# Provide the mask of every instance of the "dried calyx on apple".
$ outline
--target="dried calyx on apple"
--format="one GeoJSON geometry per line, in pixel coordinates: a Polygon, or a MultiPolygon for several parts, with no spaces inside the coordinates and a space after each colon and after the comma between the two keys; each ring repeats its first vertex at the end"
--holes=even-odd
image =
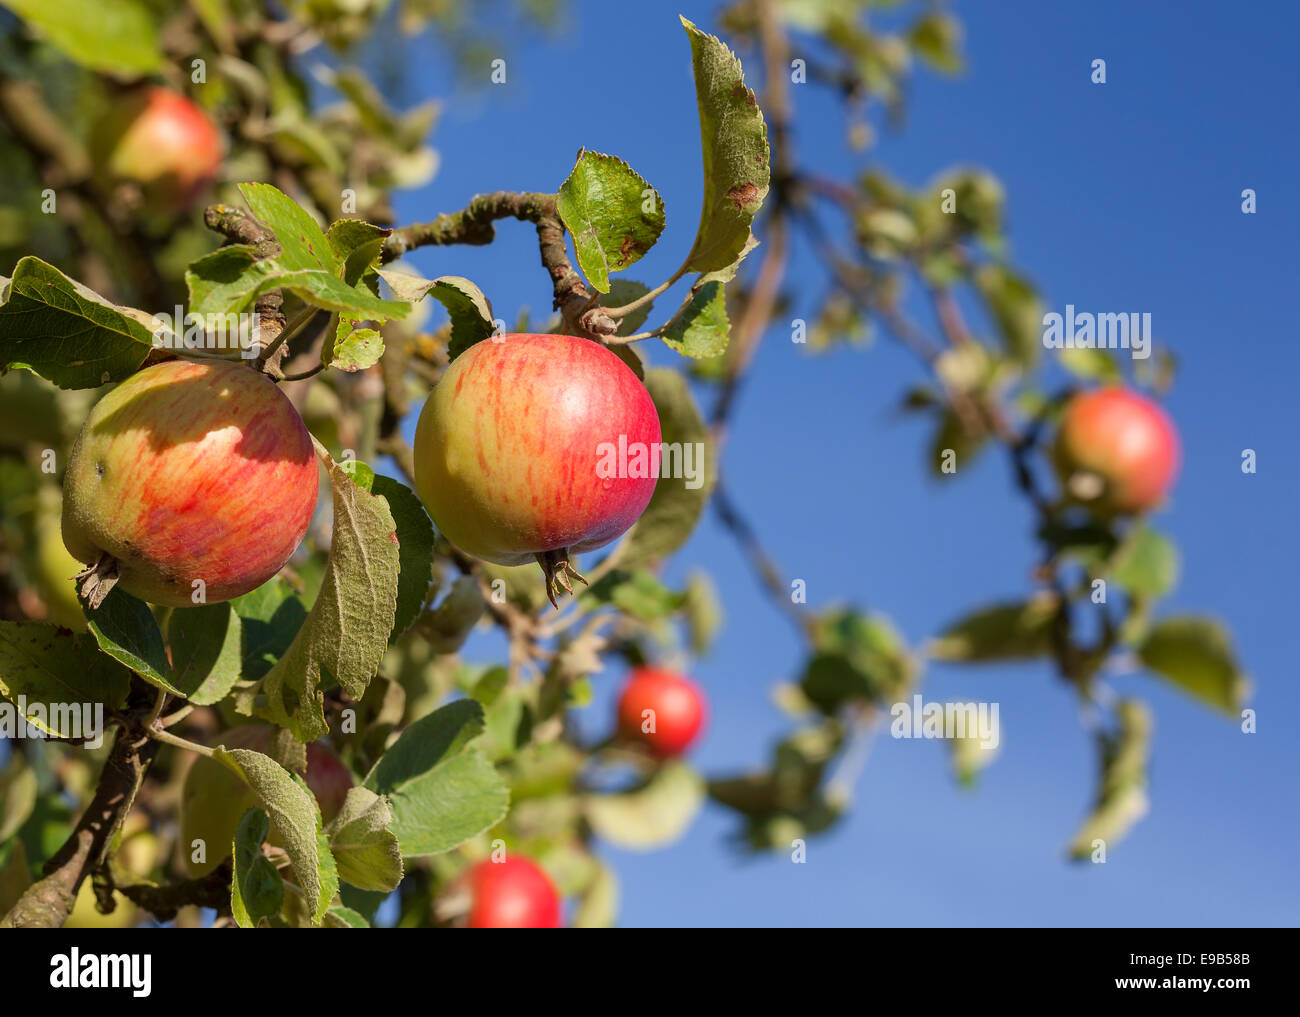
{"type": "Polygon", "coordinates": [[[598,343],[567,335],[507,334],[479,342],[457,357],[439,380],[421,413],[413,447],[417,490],[438,529],[456,548],[475,557],[501,565],[519,565],[536,560],[542,567],[551,604],[561,590],[572,593],[571,578],[586,582],[572,566],[571,555],[604,547],[627,531],[646,509],[658,479],[651,471],[600,468],[611,450],[658,449],[661,435],[657,410],[644,385],[620,358],[598,343]]]}

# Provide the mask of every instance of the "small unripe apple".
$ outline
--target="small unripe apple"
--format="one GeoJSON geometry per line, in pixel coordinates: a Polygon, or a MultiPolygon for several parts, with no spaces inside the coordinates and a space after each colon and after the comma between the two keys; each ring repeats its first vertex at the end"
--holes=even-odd
{"type": "Polygon", "coordinates": [[[674,672],[658,668],[642,667],[632,672],[622,690],[617,705],[617,715],[620,734],[627,740],[643,745],[655,756],[665,758],[680,755],[694,742],[705,722],[706,704],[702,690],[691,680],[674,672]]]}
{"type": "Polygon", "coordinates": [[[162,87],[150,87],[133,93],[120,100],[93,133],[92,150],[102,173],[111,181],[127,181],[137,184],[151,203],[171,211],[180,211],[192,204],[216,178],[223,158],[222,138],[216,125],[192,100],[162,87]]]}
{"type": "Polygon", "coordinates": [[[241,362],[175,360],[153,365],[123,381],[95,406],[70,455],[64,482],[62,534],[69,553],[91,567],[106,555],[122,589],[153,604],[176,606],[221,602],[247,593],[272,577],[296,550],[310,524],[318,494],[318,471],[310,436],[293,406],[270,379],[241,362]]]}
{"type": "Polygon", "coordinates": [[[568,556],[600,548],[623,534],[643,512],[656,487],[661,432],[657,412],[649,393],[628,366],[607,348],[585,339],[562,335],[510,334],[478,342],[451,363],[424,405],[415,436],[414,461],[417,489],[437,527],[451,543],[470,555],[501,565],[519,565],[535,559],[543,565],[552,602],[557,585],[569,590],[568,576],[575,576],[568,556]]]}
{"type": "Polygon", "coordinates": [[[487,860],[475,864],[464,877],[471,901],[466,925],[471,928],[558,928],[561,924],[561,904],[559,895],[549,876],[531,858],[512,856],[498,862],[487,860]]]}
{"type": "MultiPolygon", "coordinates": [[[[210,872],[229,854],[238,823],[248,809],[259,804],[254,792],[221,762],[200,755],[190,767],[183,785],[181,808],[181,848],[191,875],[199,876],[210,872]],[[193,860],[195,840],[204,841],[205,859],[201,864],[193,860]]],[[[307,768],[303,778],[319,803],[324,820],[327,824],[341,809],[353,782],[350,772],[329,747],[321,743],[310,743],[306,746],[307,768]]],[[[268,753],[276,730],[264,723],[236,727],[213,739],[214,744],[268,753]]],[[[279,844],[273,831],[267,842],[279,844]]]]}
{"type": "Polygon", "coordinates": [[[1164,498],[1179,468],[1180,448],[1176,429],[1162,409],[1150,400],[1124,388],[1110,387],[1084,392],[1072,398],[1063,415],[1054,451],[1055,466],[1070,497],[1106,513],[1136,513],[1151,509],[1164,498]]]}

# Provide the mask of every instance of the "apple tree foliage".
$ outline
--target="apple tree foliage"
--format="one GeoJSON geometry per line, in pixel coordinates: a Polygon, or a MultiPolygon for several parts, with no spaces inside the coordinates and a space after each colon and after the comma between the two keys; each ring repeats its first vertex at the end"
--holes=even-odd
{"type": "MultiPolygon", "coordinates": [[[[440,158],[430,145],[437,105],[394,110],[370,75],[396,29],[484,64],[497,49],[469,5],[374,0],[267,5],[249,0],[0,0],[0,163],[8,183],[0,214],[0,566],[0,694],[55,740],[13,742],[0,781],[0,914],[8,924],[133,920],[145,912],[191,924],[201,903],[242,925],[365,926],[394,891],[403,927],[454,922],[446,892],[462,869],[501,846],[535,857],[574,906],[575,925],[604,926],[617,920],[617,884],[599,844],[649,850],[678,838],[707,799],[735,814],[737,840],[749,849],[780,849],[833,826],[846,811],[862,745],[920,685],[927,662],[1051,661],[1096,726],[1098,793],[1067,851],[1080,859],[1121,836],[1145,810],[1153,721],[1147,705],[1111,694],[1104,679],[1116,666],[1138,667],[1231,716],[1247,690],[1228,635],[1214,620],[1160,611],[1179,574],[1177,548],[1147,521],[1095,518],[1066,507],[1051,486],[1046,446],[1063,401],[1080,385],[1122,379],[1120,362],[1093,350],[1061,356],[1065,385],[1049,390],[1035,286],[1007,256],[1004,191],[988,172],[954,168],[920,189],[904,186],[871,161],[855,180],[825,178],[796,151],[796,83],[842,98],[849,141],[867,153],[880,126],[897,123],[914,63],[948,74],[961,67],[959,24],[922,4],[878,25],[872,3],[736,2],[721,10],[716,30],[748,59],[757,95],[728,44],[683,18],[698,102],[704,200],[693,240],[667,224],[662,196],[618,155],[582,149],[565,180],[518,179],[521,190],[480,195],[426,223],[394,223],[392,193],[428,182],[440,158]],[[915,352],[923,376],[899,404],[932,432],[931,468],[947,484],[943,462],[1003,454],[1042,555],[1035,583],[1017,600],[979,605],[922,644],[909,646],[885,615],[846,604],[806,605],[718,474],[717,455],[757,343],[793,317],[808,355],[884,335],[915,352]],[[410,452],[399,427],[453,357],[497,332],[514,294],[485,292],[464,276],[417,277],[400,260],[420,246],[487,245],[510,218],[534,228],[558,313],[546,327],[610,345],[646,381],[668,441],[706,443],[707,483],[663,479],[645,514],[610,551],[587,565],[592,586],[554,612],[536,570],[480,564],[441,540],[412,489],[410,452]],[[59,477],[72,441],[100,390],[163,358],[203,353],[154,347],[157,315],[178,305],[211,316],[257,311],[283,328],[255,363],[279,380],[312,431],[331,496],[293,562],[263,587],[228,603],[156,610],[117,589],[93,613],[76,600],[58,533],[59,477]],[[684,759],[656,761],[611,742],[584,742],[573,722],[610,666],[704,656],[723,620],[715,586],[702,571],[675,589],[662,575],[711,503],[806,646],[804,664],[776,696],[792,727],[765,765],[705,777],[684,759]],[[205,108],[229,138],[222,178],[195,208],[159,216],[129,184],[101,181],[86,151],[90,130],[126,84],[160,80],[205,108]],[[250,786],[260,804],[240,822],[226,867],[186,884],[171,822],[190,747],[251,718],[280,729],[273,753],[217,748],[214,757],[250,786]],[[301,775],[304,742],[330,742],[356,778],[342,811],[327,824],[301,775]],[[102,749],[77,745],[67,718],[35,712],[31,703],[102,704],[112,731],[102,749]],[[818,260],[826,289],[814,299],[782,288],[796,239],[818,260]],[[633,278],[639,259],[660,241],[681,249],[680,268],[657,286],[633,278]],[[459,653],[475,628],[500,632],[503,660],[480,664],[459,653]],[[911,318],[906,287],[929,294],[939,326],[935,335],[911,318]],[[73,904],[91,886],[102,915],[73,904]],[[649,369],[638,350],[664,343],[649,369]],[[601,771],[634,774],[617,787],[601,771]]],[[[954,740],[953,767],[968,782],[986,759],[954,740]]],[[[1131,381],[1160,390],[1172,380],[1166,360],[1131,381]]],[[[581,117],[556,122],[582,145],[581,117]]]]}

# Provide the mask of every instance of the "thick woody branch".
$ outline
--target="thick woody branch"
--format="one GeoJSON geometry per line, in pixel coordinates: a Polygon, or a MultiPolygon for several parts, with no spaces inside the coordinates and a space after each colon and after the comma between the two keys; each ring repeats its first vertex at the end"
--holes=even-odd
{"type": "Polygon", "coordinates": [[[205,876],[166,886],[156,886],[151,884],[113,885],[113,889],[141,908],[149,912],[160,921],[173,920],[182,907],[191,906],[211,908],[221,912],[229,911],[230,904],[232,871],[231,862],[227,859],[205,876]]]}
{"type": "Polygon", "coordinates": [[[617,331],[617,322],[595,304],[596,296],[585,285],[568,258],[564,226],[555,208],[555,195],[535,192],[502,192],[476,196],[461,212],[440,215],[432,221],[399,228],[385,242],[381,260],[389,262],[418,247],[463,244],[480,246],[494,242],[496,220],[512,218],[533,223],[536,227],[542,264],[552,279],[555,310],[560,311],[566,331],[599,341],[617,331]]]}
{"type": "Polygon", "coordinates": [[[66,842],[46,864],[44,877],[27,890],[0,922],[0,928],[59,927],[66,921],[84,879],[103,864],[116,831],[129,811],[146,772],[161,745],[147,737],[139,721],[150,711],[145,709],[119,731],[94,797],[66,842]]]}

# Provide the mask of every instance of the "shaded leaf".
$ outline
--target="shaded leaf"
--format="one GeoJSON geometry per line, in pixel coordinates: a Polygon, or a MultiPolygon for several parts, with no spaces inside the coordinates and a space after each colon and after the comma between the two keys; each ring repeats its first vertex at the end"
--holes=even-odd
{"type": "Polygon", "coordinates": [[[556,209],[573,239],[576,256],[583,273],[594,288],[603,293],[610,291],[610,273],[624,269],[636,261],[653,246],[664,228],[665,216],[662,197],[622,159],[584,150],[579,152],[575,166],[560,188],[556,198],[556,209]]]}

